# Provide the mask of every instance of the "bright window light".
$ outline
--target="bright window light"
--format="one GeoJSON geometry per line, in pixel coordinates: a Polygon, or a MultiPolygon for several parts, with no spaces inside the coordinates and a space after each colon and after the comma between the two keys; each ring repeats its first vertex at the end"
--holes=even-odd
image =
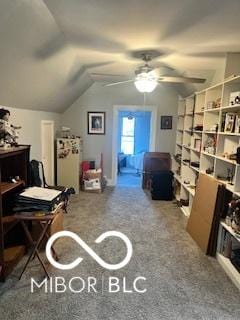
{"type": "Polygon", "coordinates": [[[131,155],[134,154],[134,136],[135,122],[135,118],[122,117],[122,126],[121,145],[121,152],[125,153],[123,154],[127,154],[131,155]]]}

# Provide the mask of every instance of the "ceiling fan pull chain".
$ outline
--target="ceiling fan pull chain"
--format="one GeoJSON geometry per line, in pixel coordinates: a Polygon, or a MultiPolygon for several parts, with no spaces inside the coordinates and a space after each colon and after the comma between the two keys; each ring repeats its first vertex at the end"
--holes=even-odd
{"type": "Polygon", "coordinates": [[[143,93],[144,97],[144,107],[143,105],[144,108],[144,112],[146,108],[146,92],[143,93]]]}

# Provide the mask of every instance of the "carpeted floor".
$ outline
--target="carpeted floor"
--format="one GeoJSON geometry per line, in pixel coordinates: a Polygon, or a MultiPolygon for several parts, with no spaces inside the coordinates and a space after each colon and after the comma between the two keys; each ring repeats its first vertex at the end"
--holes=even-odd
{"type": "Polygon", "coordinates": [[[34,266],[28,269],[21,281],[16,280],[16,276],[20,271],[22,263],[17,267],[12,275],[5,283],[0,285],[0,320],[60,320],[64,319],[69,320],[135,320],[184,319],[188,320],[197,319],[220,319],[224,320],[240,318],[240,294],[214,259],[204,256],[184,229],[186,221],[180,210],[171,202],[152,202],[140,188],[126,188],[118,187],[114,189],[108,188],[104,194],[93,194],[83,193],[72,198],[69,213],[65,217],[65,228],[78,234],[103,259],[112,264],[122,260],[125,255],[125,248],[121,241],[109,239],[100,244],[93,243],[95,239],[105,231],[114,230],[121,231],[129,237],[133,244],[133,257],[127,266],[120,270],[114,271],[108,271],[99,266],[90,256],[75,243],[69,239],[57,244],[57,248],[60,255],[60,261],[70,262],[80,256],[84,259],[80,265],[71,271],[61,271],[51,268],[51,276],[63,276],[67,279],[78,276],[86,279],[89,275],[101,279],[111,276],[126,277],[128,287],[137,276],[143,276],[147,278],[146,284],[147,292],[143,294],[135,293],[109,293],[99,288],[100,293],[84,293],[74,294],[69,291],[65,293],[51,293],[45,294],[41,288],[36,293],[30,293],[30,277],[37,277],[40,269],[36,261],[33,262],[34,266]]]}
{"type": "Polygon", "coordinates": [[[119,174],[117,178],[117,186],[121,186],[121,187],[125,186],[132,187],[141,187],[141,176],[135,173],[129,173],[126,172],[119,174]]]}

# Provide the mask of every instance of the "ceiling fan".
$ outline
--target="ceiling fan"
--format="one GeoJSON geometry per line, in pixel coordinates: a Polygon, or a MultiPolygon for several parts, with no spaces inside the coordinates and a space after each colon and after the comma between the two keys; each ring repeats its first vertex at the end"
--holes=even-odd
{"type": "MultiPolygon", "coordinates": [[[[138,67],[135,71],[135,78],[111,83],[104,85],[108,87],[118,85],[134,82],[134,83],[139,92],[151,92],[157,87],[158,83],[166,82],[167,83],[204,83],[207,79],[178,76],[171,76],[163,75],[157,76],[154,71],[159,68],[159,66],[155,67],[149,64],[149,62],[163,54],[159,51],[155,50],[146,50],[142,51],[136,51],[133,53],[133,57],[143,60],[144,64],[138,67]]],[[[93,76],[116,76],[122,77],[119,75],[111,75],[95,73],[92,73],[93,76]]],[[[168,69],[173,70],[173,69],[163,64],[160,66],[168,69]]]]}

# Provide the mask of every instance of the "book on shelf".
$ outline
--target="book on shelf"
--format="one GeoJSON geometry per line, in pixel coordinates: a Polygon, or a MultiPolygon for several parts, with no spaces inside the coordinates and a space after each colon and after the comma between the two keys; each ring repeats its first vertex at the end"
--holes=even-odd
{"type": "Polygon", "coordinates": [[[236,115],[235,124],[235,132],[236,134],[240,134],[240,114],[238,114],[236,115]]]}

